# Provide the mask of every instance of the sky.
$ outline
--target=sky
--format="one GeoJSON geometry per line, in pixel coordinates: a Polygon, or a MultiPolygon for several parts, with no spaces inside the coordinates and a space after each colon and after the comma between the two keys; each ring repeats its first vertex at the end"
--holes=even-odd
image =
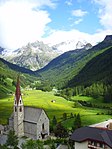
{"type": "Polygon", "coordinates": [[[1,47],[13,50],[20,48],[30,42],[41,41],[45,43],[49,43],[51,45],[70,40],[75,40],[77,41],[84,40],[94,45],[104,39],[106,35],[112,35],[112,0],[0,0],[0,45],[1,47]]]}

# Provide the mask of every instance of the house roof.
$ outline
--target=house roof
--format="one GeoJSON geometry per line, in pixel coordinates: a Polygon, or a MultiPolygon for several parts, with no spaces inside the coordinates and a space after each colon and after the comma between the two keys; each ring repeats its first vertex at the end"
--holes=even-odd
{"type": "Polygon", "coordinates": [[[31,122],[38,122],[38,121],[43,110],[43,109],[36,108],[32,107],[29,107],[25,106],[24,109],[24,121],[31,122]]]}
{"type": "Polygon", "coordinates": [[[109,146],[112,147],[112,130],[106,130],[93,127],[82,127],[80,128],[75,130],[71,136],[71,140],[78,142],[82,142],[86,140],[93,140],[101,142],[103,142],[109,146]]]}

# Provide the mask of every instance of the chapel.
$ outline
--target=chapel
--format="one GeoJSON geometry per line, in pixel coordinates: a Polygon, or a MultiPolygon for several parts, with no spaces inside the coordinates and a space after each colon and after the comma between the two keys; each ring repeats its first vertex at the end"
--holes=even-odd
{"type": "Polygon", "coordinates": [[[19,137],[25,136],[31,138],[35,140],[38,139],[43,139],[49,136],[49,119],[46,113],[43,109],[39,108],[30,107],[26,106],[24,106],[22,97],[20,87],[20,81],[18,76],[17,81],[17,83],[16,88],[14,102],[13,108],[13,112],[10,118],[9,119],[9,128],[10,130],[14,130],[16,135],[19,137]]]}

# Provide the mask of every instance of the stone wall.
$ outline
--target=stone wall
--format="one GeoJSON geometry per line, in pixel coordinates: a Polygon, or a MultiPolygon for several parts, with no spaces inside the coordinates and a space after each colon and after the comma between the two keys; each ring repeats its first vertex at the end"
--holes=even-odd
{"type": "Polygon", "coordinates": [[[37,123],[37,139],[42,139],[42,134],[41,136],[42,132],[44,134],[46,134],[45,137],[45,139],[48,135],[49,137],[49,120],[45,112],[44,113],[43,109],[39,119],[37,123]],[[43,127],[44,127],[44,128],[43,129],[43,127]]]}
{"type": "Polygon", "coordinates": [[[24,135],[33,139],[37,139],[37,124],[36,123],[28,122],[24,122],[24,135]]]}

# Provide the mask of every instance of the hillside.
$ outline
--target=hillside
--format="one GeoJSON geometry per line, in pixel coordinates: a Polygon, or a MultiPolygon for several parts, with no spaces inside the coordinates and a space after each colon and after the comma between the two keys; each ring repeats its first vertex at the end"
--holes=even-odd
{"type": "Polygon", "coordinates": [[[84,68],[80,71],[78,75],[73,78],[73,79],[69,81],[68,85],[69,87],[73,87],[79,85],[83,85],[87,86],[91,84],[99,81],[101,82],[101,81],[105,83],[106,84],[112,84],[112,47],[110,48],[107,49],[107,50],[95,57],[86,64],[84,68]]]}
{"type": "Polygon", "coordinates": [[[32,71],[18,66],[10,63],[0,58],[0,98],[9,94],[12,93],[15,89],[16,80],[18,75],[19,74],[21,78],[21,83],[22,87],[26,87],[24,86],[31,84],[29,83],[34,82],[35,79],[36,81],[36,76],[35,78],[32,71]]]}
{"type": "MultiPolygon", "coordinates": [[[[29,90],[25,91],[26,90],[22,91],[23,95],[22,98],[25,106],[31,106],[40,108],[44,108],[44,109],[47,113],[50,120],[50,124],[52,124],[53,117],[55,116],[58,122],[60,121],[66,126],[64,127],[71,128],[74,124],[74,119],[73,115],[71,118],[71,113],[74,114],[80,113],[82,122],[82,125],[88,125],[99,122],[103,121],[112,117],[112,116],[107,114],[108,111],[112,104],[111,103],[108,107],[108,109],[98,108],[89,108],[83,107],[79,105],[76,108],[74,102],[75,101],[67,101],[67,100],[63,98],[58,96],[54,96],[52,92],[43,92],[39,90],[29,90]],[[64,120],[63,115],[65,112],[67,115],[67,120],[64,120]],[[54,103],[50,101],[55,100],[55,103],[54,103]],[[104,113],[102,114],[96,114],[98,113],[104,113]]],[[[3,124],[7,124],[7,120],[10,116],[13,110],[12,105],[13,107],[14,100],[14,96],[10,96],[6,98],[2,98],[0,101],[0,106],[1,104],[2,108],[0,108],[0,123],[3,124]]],[[[86,99],[90,99],[94,103],[99,100],[96,100],[92,98],[87,98],[86,96],[86,99]]],[[[100,105],[102,104],[98,102],[97,104],[100,105]]]]}
{"type": "Polygon", "coordinates": [[[42,79],[48,80],[52,85],[55,85],[60,88],[67,85],[67,82],[73,78],[74,76],[78,75],[78,74],[83,68],[90,60],[103,52],[107,49],[112,46],[112,35],[109,35],[108,37],[107,35],[103,41],[92,48],[87,50],[85,48],[81,49],[77,49],[72,51],[67,52],[59,56],[53,60],[46,66],[38,71],[36,72],[40,74],[42,79]]]}

